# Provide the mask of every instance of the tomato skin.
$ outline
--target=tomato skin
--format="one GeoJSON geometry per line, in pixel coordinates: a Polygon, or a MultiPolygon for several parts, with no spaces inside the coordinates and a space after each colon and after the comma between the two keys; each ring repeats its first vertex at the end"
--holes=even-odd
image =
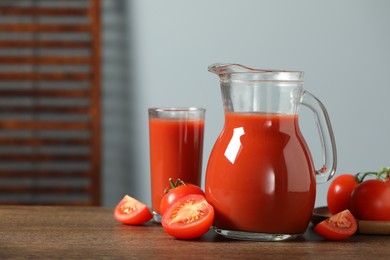
{"type": "Polygon", "coordinates": [[[350,209],[352,213],[358,219],[364,220],[381,221],[390,221],[390,182],[386,181],[377,180],[371,179],[373,180],[367,180],[358,185],[354,190],[351,195],[350,209]]]}
{"type": "Polygon", "coordinates": [[[170,190],[169,191],[168,193],[164,195],[160,203],[160,215],[163,215],[167,209],[173,205],[178,199],[187,195],[194,194],[205,195],[204,191],[198,186],[191,184],[184,184],[176,187],[170,190]]]}
{"type": "Polygon", "coordinates": [[[120,222],[124,224],[133,225],[139,225],[144,223],[148,221],[152,218],[152,214],[148,208],[145,204],[127,195],[125,195],[123,199],[117,204],[114,210],[114,218],[120,222]]]}
{"type": "Polygon", "coordinates": [[[344,210],[349,208],[351,194],[354,189],[358,184],[356,180],[354,175],[348,174],[343,174],[336,177],[332,182],[329,187],[327,195],[327,200],[328,208],[331,214],[336,214],[344,210]]]}
{"type": "Polygon", "coordinates": [[[314,231],[319,235],[327,239],[332,240],[340,240],[345,239],[353,235],[357,230],[358,225],[355,218],[348,209],[336,214],[321,222],[315,226],[314,231]]]}
{"type": "Polygon", "coordinates": [[[191,194],[181,198],[164,213],[161,223],[164,229],[169,235],[179,239],[193,239],[201,236],[208,232],[214,220],[214,208],[208,203],[203,195],[195,194],[191,194]]]}

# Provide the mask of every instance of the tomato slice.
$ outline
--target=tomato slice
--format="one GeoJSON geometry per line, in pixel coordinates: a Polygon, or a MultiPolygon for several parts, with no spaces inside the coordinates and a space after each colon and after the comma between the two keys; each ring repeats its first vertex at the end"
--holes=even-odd
{"type": "Polygon", "coordinates": [[[193,239],[201,236],[208,232],[214,220],[214,208],[208,203],[203,195],[195,194],[191,194],[181,198],[168,209],[163,216],[162,221],[162,226],[167,233],[178,239],[193,239]]]}
{"type": "Polygon", "coordinates": [[[314,231],[321,236],[327,239],[332,240],[340,240],[345,239],[353,235],[357,230],[357,221],[349,210],[345,210],[337,214],[333,215],[327,219],[321,222],[316,226],[315,225],[314,231]]]}
{"type": "Polygon", "coordinates": [[[148,208],[145,204],[127,195],[125,195],[123,199],[117,204],[114,210],[114,218],[120,222],[124,224],[135,225],[139,225],[144,223],[148,221],[152,218],[152,214],[148,208]]]}

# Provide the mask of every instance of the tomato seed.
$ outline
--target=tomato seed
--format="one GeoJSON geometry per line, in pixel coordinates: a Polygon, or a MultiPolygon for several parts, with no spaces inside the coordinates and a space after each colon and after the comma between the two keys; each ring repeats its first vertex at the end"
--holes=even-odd
{"type": "Polygon", "coordinates": [[[121,211],[126,214],[129,214],[137,210],[138,209],[134,206],[132,206],[124,204],[124,205],[121,206],[121,211]]]}

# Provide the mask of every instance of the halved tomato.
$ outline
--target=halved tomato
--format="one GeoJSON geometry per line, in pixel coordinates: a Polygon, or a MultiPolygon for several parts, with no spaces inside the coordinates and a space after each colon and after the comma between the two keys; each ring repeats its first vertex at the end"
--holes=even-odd
{"type": "Polygon", "coordinates": [[[195,194],[190,194],[179,199],[164,213],[162,220],[162,226],[167,233],[178,239],[193,239],[201,236],[208,232],[214,220],[214,208],[208,203],[203,195],[195,194]]]}
{"type": "Polygon", "coordinates": [[[193,194],[206,195],[200,187],[193,184],[187,184],[178,179],[177,184],[173,183],[172,179],[168,179],[171,184],[171,188],[163,197],[160,203],[160,215],[164,215],[165,211],[175,203],[178,199],[187,195],[193,194]]]}
{"type": "Polygon", "coordinates": [[[123,199],[118,203],[114,210],[114,218],[120,222],[126,224],[135,225],[139,225],[144,223],[148,221],[152,218],[152,214],[148,208],[145,204],[127,195],[125,195],[123,199]]]}
{"type": "Polygon", "coordinates": [[[315,226],[314,231],[321,236],[327,239],[332,240],[340,240],[345,239],[351,236],[356,232],[358,227],[357,222],[355,218],[349,210],[344,210],[337,214],[333,215],[327,219],[321,222],[315,226]]]}

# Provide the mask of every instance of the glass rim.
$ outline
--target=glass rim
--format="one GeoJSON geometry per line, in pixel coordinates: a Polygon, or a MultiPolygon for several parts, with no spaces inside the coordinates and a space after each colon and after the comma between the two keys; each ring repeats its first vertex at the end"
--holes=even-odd
{"type": "Polygon", "coordinates": [[[148,111],[149,117],[150,119],[154,118],[165,119],[189,120],[204,120],[206,112],[206,108],[194,107],[157,107],[153,108],[149,108],[148,111]]]}
{"type": "Polygon", "coordinates": [[[206,109],[201,107],[194,107],[190,106],[192,107],[152,107],[148,108],[148,111],[151,112],[151,111],[158,112],[198,112],[196,111],[202,112],[206,111],[206,109]]]}

